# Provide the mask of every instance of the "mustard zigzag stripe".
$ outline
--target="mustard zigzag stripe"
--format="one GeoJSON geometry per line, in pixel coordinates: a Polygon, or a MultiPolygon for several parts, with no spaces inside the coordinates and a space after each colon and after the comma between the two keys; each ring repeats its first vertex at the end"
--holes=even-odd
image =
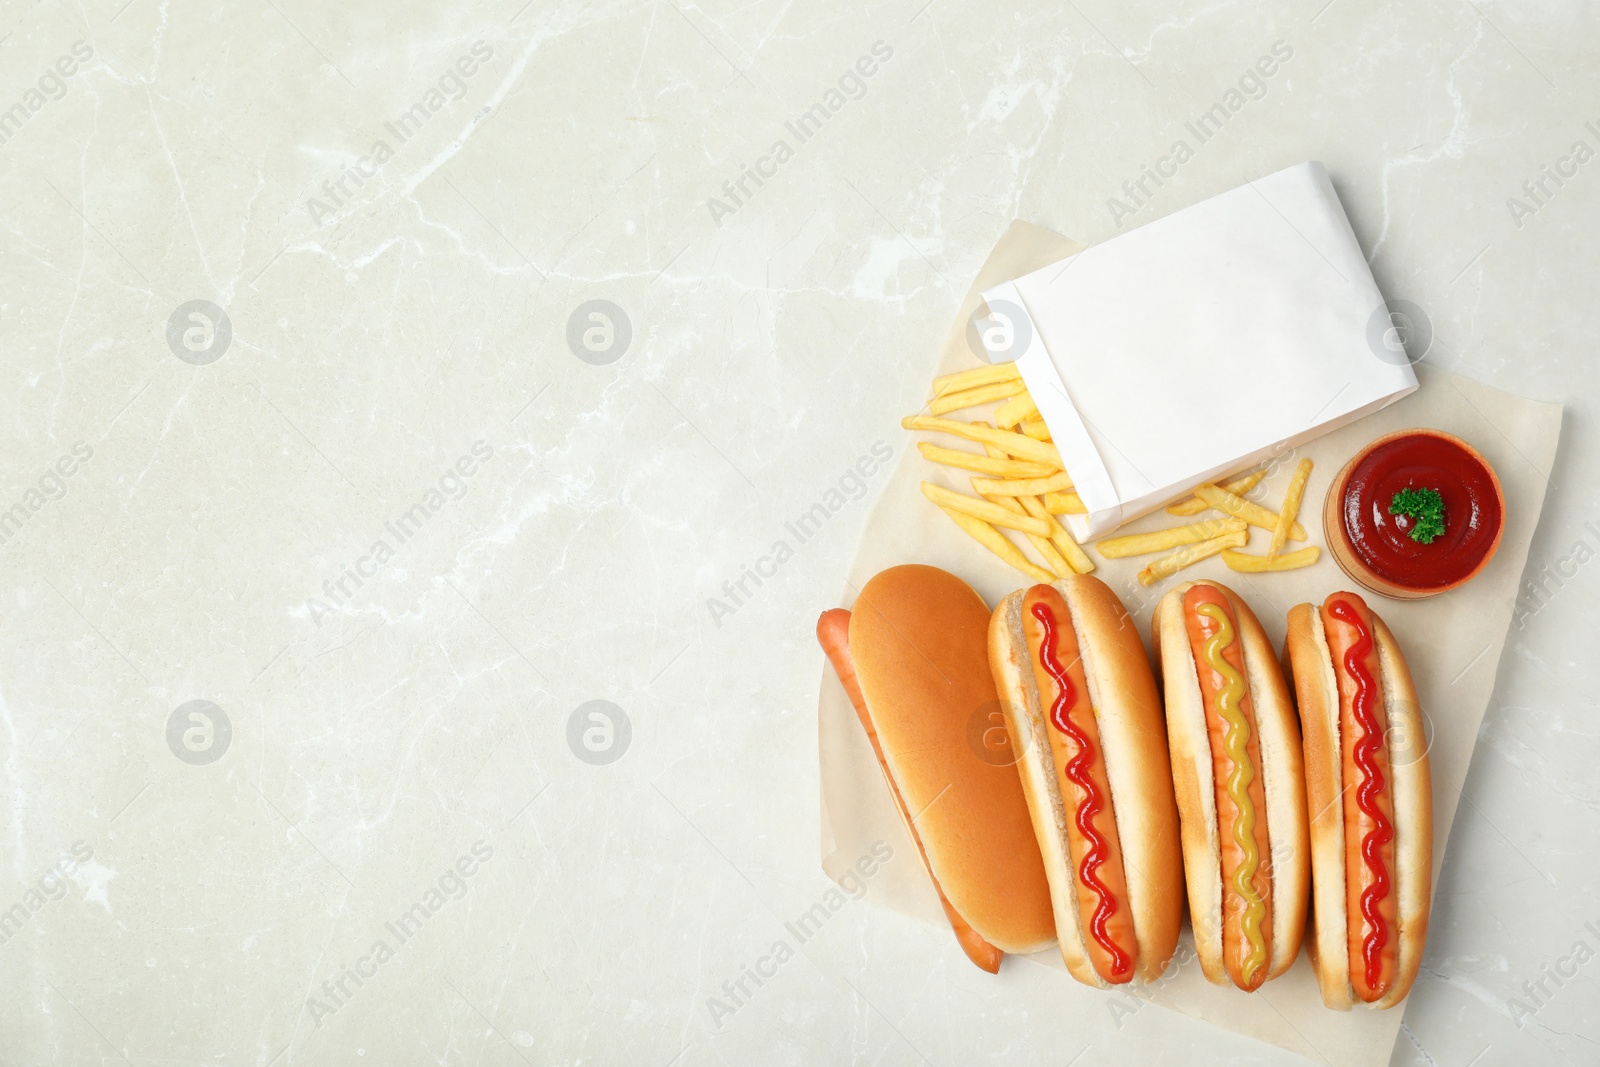
{"type": "Polygon", "coordinates": [[[1240,706],[1246,687],[1244,679],[1222,655],[1222,651],[1235,641],[1235,631],[1225,611],[1218,604],[1199,605],[1197,613],[1213,619],[1218,629],[1205,643],[1203,657],[1208,665],[1224,678],[1225,684],[1218,697],[1217,710],[1224,723],[1223,747],[1232,764],[1226,787],[1239,813],[1232,826],[1232,837],[1244,856],[1234,874],[1233,887],[1245,902],[1240,929],[1249,950],[1241,964],[1241,976],[1247,985],[1252,983],[1257,972],[1266,964],[1267,952],[1261,928],[1265,915],[1265,904],[1255,885],[1255,878],[1261,859],[1254,832],[1257,817],[1249,793],[1255,774],[1248,750],[1251,727],[1240,706]]]}

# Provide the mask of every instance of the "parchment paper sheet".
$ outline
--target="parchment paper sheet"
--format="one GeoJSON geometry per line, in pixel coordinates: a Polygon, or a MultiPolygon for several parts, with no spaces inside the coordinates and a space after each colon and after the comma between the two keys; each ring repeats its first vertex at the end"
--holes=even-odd
{"type": "MultiPolygon", "coordinates": [[[[1562,407],[1530,401],[1420,364],[1417,369],[1421,387],[1409,397],[1284,456],[1252,496],[1274,507],[1280,500],[1295,459],[1308,455],[1315,464],[1300,516],[1313,542],[1326,549],[1317,565],[1302,570],[1254,576],[1232,572],[1214,558],[1146,591],[1133,578],[1150,557],[1106,561],[1089,547],[1100,577],[1122,596],[1148,645],[1151,609],[1172,583],[1194,577],[1214,577],[1242,593],[1259,615],[1275,648],[1281,648],[1288,608],[1353,585],[1327,553],[1320,518],[1323,495],[1339,469],[1367,440],[1395,429],[1421,425],[1453,432],[1477,447],[1498,472],[1506,495],[1507,528],[1496,557],[1479,577],[1456,591],[1412,604],[1367,596],[1403,644],[1432,730],[1430,753],[1435,810],[1435,884],[1482,717],[1485,713],[1555,454],[1562,407]]],[[[1336,1067],[1377,1067],[1388,1063],[1404,1010],[1336,1012],[1324,1009],[1304,953],[1292,971],[1251,996],[1207,983],[1194,959],[1187,929],[1178,956],[1189,961],[1146,990],[1149,1001],[1336,1067]]],[[[911,562],[939,565],[968,581],[991,605],[1027,580],[975,543],[920,494],[918,482],[927,479],[970,493],[965,477],[922,459],[909,434],[903,437],[899,460],[869,518],[848,576],[851,591],[888,566],[911,562]]],[[[915,856],[885,789],[873,754],[842,688],[824,665],[819,701],[822,865],[836,880],[880,838],[893,844],[898,855],[915,856]]],[[[1016,221],[1000,239],[959,310],[933,376],[978,364],[967,346],[965,326],[982,290],[1072,254],[1080,244],[1038,227],[1016,221]]],[[[931,886],[917,863],[888,864],[869,886],[872,901],[927,921],[931,936],[952,938],[931,886]]],[[[1004,965],[1029,969],[1031,980],[1058,985],[1064,996],[1115,996],[1076,984],[1054,949],[1004,965]]],[[[1160,511],[1127,525],[1119,534],[1154,529],[1180,521],[1160,511]]],[[[1267,534],[1258,530],[1250,549],[1262,552],[1267,534]]],[[[910,412],[885,412],[885,427],[910,412]]],[[[939,439],[944,446],[976,448],[966,443],[939,439]]]]}

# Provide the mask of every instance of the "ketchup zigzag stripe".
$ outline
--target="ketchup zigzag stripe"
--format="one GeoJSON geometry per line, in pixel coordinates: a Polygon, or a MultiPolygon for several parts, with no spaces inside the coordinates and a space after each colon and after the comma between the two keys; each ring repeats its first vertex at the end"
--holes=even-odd
{"type": "Polygon", "coordinates": [[[1091,923],[1092,936],[1112,957],[1111,972],[1119,977],[1131,969],[1131,958],[1110,936],[1107,925],[1118,909],[1117,901],[1097,875],[1106,858],[1107,843],[1092,821],[1103,807],[1103,798],[1088,772],[1093,763],[1095,751],[1086,735],[1071,718],[1070,712],[1076,700],[1076,692],[1069,674],[1057,657],[1056,619],[1045,604],[1034,604],[1031,610],[1042,626],[1043,634],[1039,655],[1041,665],[1057,686],[1057,695],[1051,706],[1051,723],[1074,743],[1077,752],[1066,764],[1065,773],[1082,794],[1073,819],[1090,845],[1079,868],[1079,877],[1096,895],[1098,901],[1091,923]]]}
{"type": "Polygon", "coordinates": [[[1373,879],[1361,895],[1361,909],[1368,931],[1363,942],[1363,958],[1367,986],[1376,989],[1381,975],[1383,950],[1388,941],[1388,929],[1378,908],[1391,890],[1390,876],[1382,857],[1381,849],[1393,839],[1394,828],[1377,803],[1386,786],[1386,780],[1374,757],[1383,741],[1373,710],[1376,693],[1376,684],[1364,660],[1373,647],[1373,637],[1360,616],[1347,601],[1338,600],[1329,606],[1330,615],[1355,629],[1358,638],[1346,652],[1344,666],[1356,685],[1353,714],[1363,733],[1352,748],[1352,758],[1363,776],[1356,793],[1357,806],[1373,823],[1373,828],[1361,840],[1361,855],[1373,879]]]}

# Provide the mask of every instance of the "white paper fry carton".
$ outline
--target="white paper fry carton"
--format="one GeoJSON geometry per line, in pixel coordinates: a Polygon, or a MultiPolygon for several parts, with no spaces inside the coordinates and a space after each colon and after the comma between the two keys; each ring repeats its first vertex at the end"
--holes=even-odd
{"type": "Polygon", "coordinates": [[[1322,163],[1306,162],[1210,199],[983,293],[988,307],[978,331],[992,362],[1015,360],[1088,513],[1067,519],[1079,539],[1094,538],[1186,494],[1198,483],[1224,478],[1387,405],[1417,389],[1417,381],[1387,308],[1322,163]]]}

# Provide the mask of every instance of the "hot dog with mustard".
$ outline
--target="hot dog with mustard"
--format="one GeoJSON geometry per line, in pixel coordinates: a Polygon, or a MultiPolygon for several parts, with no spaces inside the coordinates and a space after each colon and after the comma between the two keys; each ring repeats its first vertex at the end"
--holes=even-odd
{"type": "Polygon", "coordinates": [[[1208,980],[1250,992],[1287,971],[1300,951],[1310,886],[1305,787],[1300,731],[1279,664],[1253,611],[1231,589],[1212,581],[1190,581],[1169,590],[1155,609],[1152,638],[1164,683],[1166,720],[1175,790],[1181,818],[1184,864],[1197,953],[1208,980]]]}

